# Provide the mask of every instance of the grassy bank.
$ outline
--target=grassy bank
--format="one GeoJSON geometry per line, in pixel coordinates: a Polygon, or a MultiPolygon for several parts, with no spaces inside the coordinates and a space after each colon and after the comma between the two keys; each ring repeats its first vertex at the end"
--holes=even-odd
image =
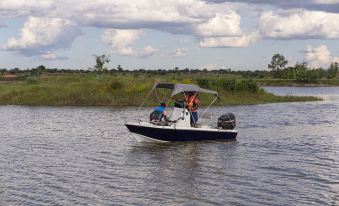
{"type": "MultiPolygon", "coordinates": [[[[298,101],[311,101],[320,99],[314,97],[276,96],[266,92],[259,88],[254,81],[243,79],[214,78],[199,77],[162,75],[122,75],[124,74],[109,76],[110,75],[103,76],[99,81],[93,74],[71,74],[67,75],[46,76],[38,77],[30,77],[25,81],[0,82],[0,105],[41,105],[62,106],[66,105],[83,106],[137,106],[141,104],[145,98],[155,82],[190,83],[199,85],[203,87],[216,90],[220,93],[223,104],[234,105],[298,101]]],[[[145,105],[150,106],[157,105],[159,101],[157,96],[153,95],[145,105]]],[[[170,97],[170,91],[162,91],[157,95],[161,97],[170,97]]],[[[212,97],[203,95],[202,99],[207,101],[201,103],[206,104],[212,97]]]]}

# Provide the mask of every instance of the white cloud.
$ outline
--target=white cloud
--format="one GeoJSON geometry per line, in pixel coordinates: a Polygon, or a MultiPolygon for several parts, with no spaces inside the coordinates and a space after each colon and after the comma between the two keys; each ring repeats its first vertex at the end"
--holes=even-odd
{"type": "Polygon", "coordinates": [[[223,3],[226,2],[233,2],[233,4],[245,3],[253,7],[253,5],[257,4],[258,5],[262,5],[279,8],[288,9],[294,9],[298,8],[310,10],[321,11],[331,12],[338,13],[339,11],[339,1],[337,0],[305,0],[301,1],[291,0],[278,1],[266,0],[206,0],[204,1],[211,2],[223,3]]]}
{"type": "Polygon", "coordinates": [[[82,25],[87,26],[120,29],[154,29],[176,34],[183,34],[208,37],[213,36],[237,36],[241,34],[240,23],[241,17],[234,11],[228,8],[228,5],[223,5],[207,4],[203,1],[199,0],[164,0],[157,2],[150,0],[143,0],[131,2],[127,2],[124,0],[117,0],[113,1],[103,0],[99,2],[84,0],[80,5],[68,2],[63,5],[62,9],[58,8],[52,15],[65,16],[73,19],[82,25]]]}
{"type": "MultiPolygon", "coordinates": [[[[296,8],[312,8],[316,5],[326,10],[330,7],[336,8],[339,4],[338,0],[310,0],[297,3],[291,0],[279,1],[260,0],[256,1],[244,0],[237,1],[211,0],[164,0],[160,1],[146,0],[131,1],[119,0],[84,0],[80,2],[65,0],[22,0],[10,1],[0,0],[0,22],[12,18],[20,16],[30,17],[21,30],[20,38],[10,38],[4,48],[27,55],[45,55],[47,51],[55,52],[57,49],[70,47],[75,38],[80,34],[80,27],[87,26],[105,29],[101,37],[102,41],[110,46],[112,50],[121,55],[137,57],[146,57],[156,54],[156,49],[151,46],[143,45],[141,50],[137,50],[132,46],[143,34],[143,29],[148,29],[186,35],[190,38],[199,41],[201,47],[246,47],[254,43],[260,38],[286,39],[328,38],[333,39],[339,38],[339,14],[316,11],[309,11],[305,9],[292,9],[296,8]],[[271,5],[281,8],[292,8],[288,10],[280,10],[264,11],[270,7],[258,5],[255,6],[255,13],[262,13],[259,19],[254,15],[249,15],[252,4],[264,4],[271,5]],[[253,27],[257,22],[258,28],[253,27]],[[246,22],[246,18],[253,18],[246,22]]],[[[187,51],[181,50],[173,53],[173,57],[180,57],[185,56],[187,51]]]]}
{"type": "Polygon", "coordinates": [[[138,51],[133,48],[132,49],[132,44],[136,41],[143,35],[144,35],[144,31],[142,30],[126,30],[110,29],[106,29],[103,33],[101,37],[101,38],[103,42],[111,47],[113,51],[121,55],[135,57],[146,58],[156,54],[157,49],[149,45],[145,46],[141,51],[138,51]]]}
{"type": "Polygon", "coordinates": [[[181,58],[187,55],[187,51],[189,51],[185,48],[179,48],[175,49],[174,53],[172,55],[173,58],[181,58]]]}
{"type": "Polygon", "coordinates": [[[103,32],[103,33],[101,37],[103,42],[108,45],[112,47],[113,51],[117,52],[119,54],[127,56],[135,56],[136,52],[131,46],[132,43],[139,39],[140,36],[144,34],[145,33],[141,30],[122,30],[112,29],[108,29],[103,32]]]}
{"type": "Polygon", "coordinates": [[[64,16],[72,16],[72,18],[77,20],[80,24],[88,26],[111,28],[124,29],[156,28],[160,28],[166,26],[176,26],[185,24],[198,23],[203,21],[206,19],[200,19],[204,13],[202,9],[206,9],[207,5],[203,1],[189,0],[185,1],[179,0],[164,0],[160,1],[146,0],[133,1],[133,2],[122,0],[104,0],[98,1],[86,0],[82,0],[81,3],[72,1],[60,0],[56,9],[53,13],[53,15],[64,16]],[[194,7],[199,10],[194,11],[194,7]]]}
{"type": "Polygon", "coordinates": [[[233,36],[237,36],[241,35],[240,23],[241,17],[236,13],[232,11],[229,12],[225,14],[217,13],[216,12],[215,17],[214,17],[207,20],[206,22],[196,25],[194,29],[196,34],[200,36],[208,37],[212,37],[233,36]]]}
{"type": "Polygon", "coordinates": [[[21,30],[19,39],[14,38],[10,38],[7,42],[4,48],[8,50],[16,51],[23,54],[28,56],[33,55],[42,54],[51,49],[68,48],[76,37],[81,34],[80,29],[75,24],[68,20],[59,18],[45,18],[29,17],[27,22],[26,22],[21,30]]]}
{"type": "Polygon", "coordinates": [[[0,1],[0,8],[4,10],[6,9],[9,10],[13,10],[22,9],[23,7],[30,8],[40,9],[43,8],[48,8],[52,6],[53,0],[16,0],[14,1],[0,1]]]}
{"type": "Polygon", "coordinates": [[[149,45],[145,47],[144,47],[142,51],[139,53],[138,57],[145,58],[155,55],[157,51],[157,49],[153,48],[153,47],[149,45]]]}
{"type": "Polygon", "coordinates": [[[210,63],[212,64],[206,64],[199,67],[202,69],[208,69],[206,70],[210,71],[218,69],[218,64],[210,63]]]}
{"type": "Polygon", "coordinates": [[[259,20],[259,29],[263,36],[270,38],[293,39],[325,38],[332,39],[339,38],[339,14],[328,13],[324,12],[316,11],[309,11],[301,9],[293,9],[295,10],[281,11],[275,14],[271,11],[265,12],[262,15],[259,20]]]}
{"type": "MultiPolygon", "coordinates": [[[[18,0],[16,1],[0,1],[0,19],[4,18],[14,18],[20,16],[31,16],[27,24],[34,24],[34,18],[51,20],[59,19],[58,21],[72,22],[80,26],[86,26],[124,31],[131,30],[154,29],[176,34],[183,34],[195,37],[221,37],[238,36],[242,34],[240,23],[241,17],[227,4],[211,4],[201,0],[164,0],[160,1],[146,0],[142,0],[131,2],[123,0],[102,0],[98,1],[86,0],[82,0],[81,3],[75,1],[61,0],[18,0]]],[[[135,56],[135,50],[129,45],[132,43],[125,43],[125,46],[116,41],[109,43],[119,54],[131,56],[135,56]]],[[[21,40],[16,40],[10,39],[8,49],[12,48],[18,43],[24,44],[28,38],[23,36],[21,40]]],[[[105,31],[103,38],[105,42],[110,41],[105,37],[114,35],[118,39],[120,34],[113,34],[105,31]]],[[[68,31],[63,30],[63,34],[57,32],[61,36],[62,34],[67,42],[68,31]]],[[[133,38],[138,38],[140,34],[131,34],[133,38]]],[[[26,30],[28,26],[26,24],[22,30],[26,30]]],[[[31,46],[31,51],[37,48],[31,46]]],[[[50,46],[49,50],[55,49],[50,46]]],[[[57,43],[53,45],[57,48],[57,43]]],[[[41,29],[36,26],[37,30],[41,29]]],[[[35,33],[32,29],[31,33],[35,33]]]]}
{"type": "Polygon", "coordinates": [[[339,2],[339,0],[313,0],[314,3],[319,4],[338,4],[339,2]]]}
{"type": "Polygon", "coordinates": [[[332,60],[332,62],[336,62],[339,63],[339,57],[333,57],[332,60]]]}
{"type": "Polygon", "coordinates": [[[242,36],[238,37],[221,37],[205,38],[200,41],[200,46],[203,47],[246,47],[256,42],[258,39],[259,38],[257,34],[253,33],[251,34],[243,34],[242,36]]]}
{"type": "Polygon", "coordinates": [[[40,54],[40,59],[44,61],[48,61],[63,60],[67,60],[68,58],[64,56],[60,56],[50,51],[47,51],[47,52],[41,55],[40,54]]]}
{"type": "Polygon", "coordinates": [[[326,45],[321,45],[318,47],[312,47],[311,45],[307,45],[305,52],[305,57],[311,67],[316,68],[321,67],[325,68],[328,67],[331,62],[339,62],[339,57],[332,57],[331,54],[326,45]]]}
{"type": "Polygon", "coordinates": [[[53,0],[12,0],[14,1],[1,0],[0,3],[0,17],[11,18],[13,18],[28,15],[26,16],[34,15],[39,16],[43,15],[47,15],[53,8],[53,0]]]}

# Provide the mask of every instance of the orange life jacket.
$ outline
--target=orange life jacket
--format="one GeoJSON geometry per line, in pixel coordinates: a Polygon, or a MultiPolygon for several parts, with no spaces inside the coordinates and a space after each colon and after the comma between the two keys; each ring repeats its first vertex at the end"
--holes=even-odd
{"type": "Polygon", "coordinates": [[[193,96],[188,96],[187,103],[188,109],[193,112],[196,112],[197,111],[197,107],[195,110],[194,108],[196,105],[196,99],[197,101],[196,97],[197,98],[194,94],[193,96]]]}

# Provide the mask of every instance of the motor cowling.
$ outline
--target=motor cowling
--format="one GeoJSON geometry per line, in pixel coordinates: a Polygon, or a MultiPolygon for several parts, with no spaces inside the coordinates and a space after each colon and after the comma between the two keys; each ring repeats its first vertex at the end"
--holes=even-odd
{"type": "Polygon", "coordinates": [[[232,113],[228,113],[226,114],[225,114],[219,117],[218,120],[217,126],[220,128],[225,129],[234,129],[236,125],[235,115],[232,113]]]}

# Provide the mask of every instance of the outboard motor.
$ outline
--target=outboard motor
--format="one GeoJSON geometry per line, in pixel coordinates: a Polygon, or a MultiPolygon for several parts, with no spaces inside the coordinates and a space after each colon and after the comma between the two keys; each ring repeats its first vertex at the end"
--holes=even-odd
{"type": "Polygon", "coordinates": [[[219,117],[218,120],[217,127],[220,128],[224,129],[228,129],[233,130],[236,125],[235,115],[232,113],[229,113],[225,114],[219,117]]]}

